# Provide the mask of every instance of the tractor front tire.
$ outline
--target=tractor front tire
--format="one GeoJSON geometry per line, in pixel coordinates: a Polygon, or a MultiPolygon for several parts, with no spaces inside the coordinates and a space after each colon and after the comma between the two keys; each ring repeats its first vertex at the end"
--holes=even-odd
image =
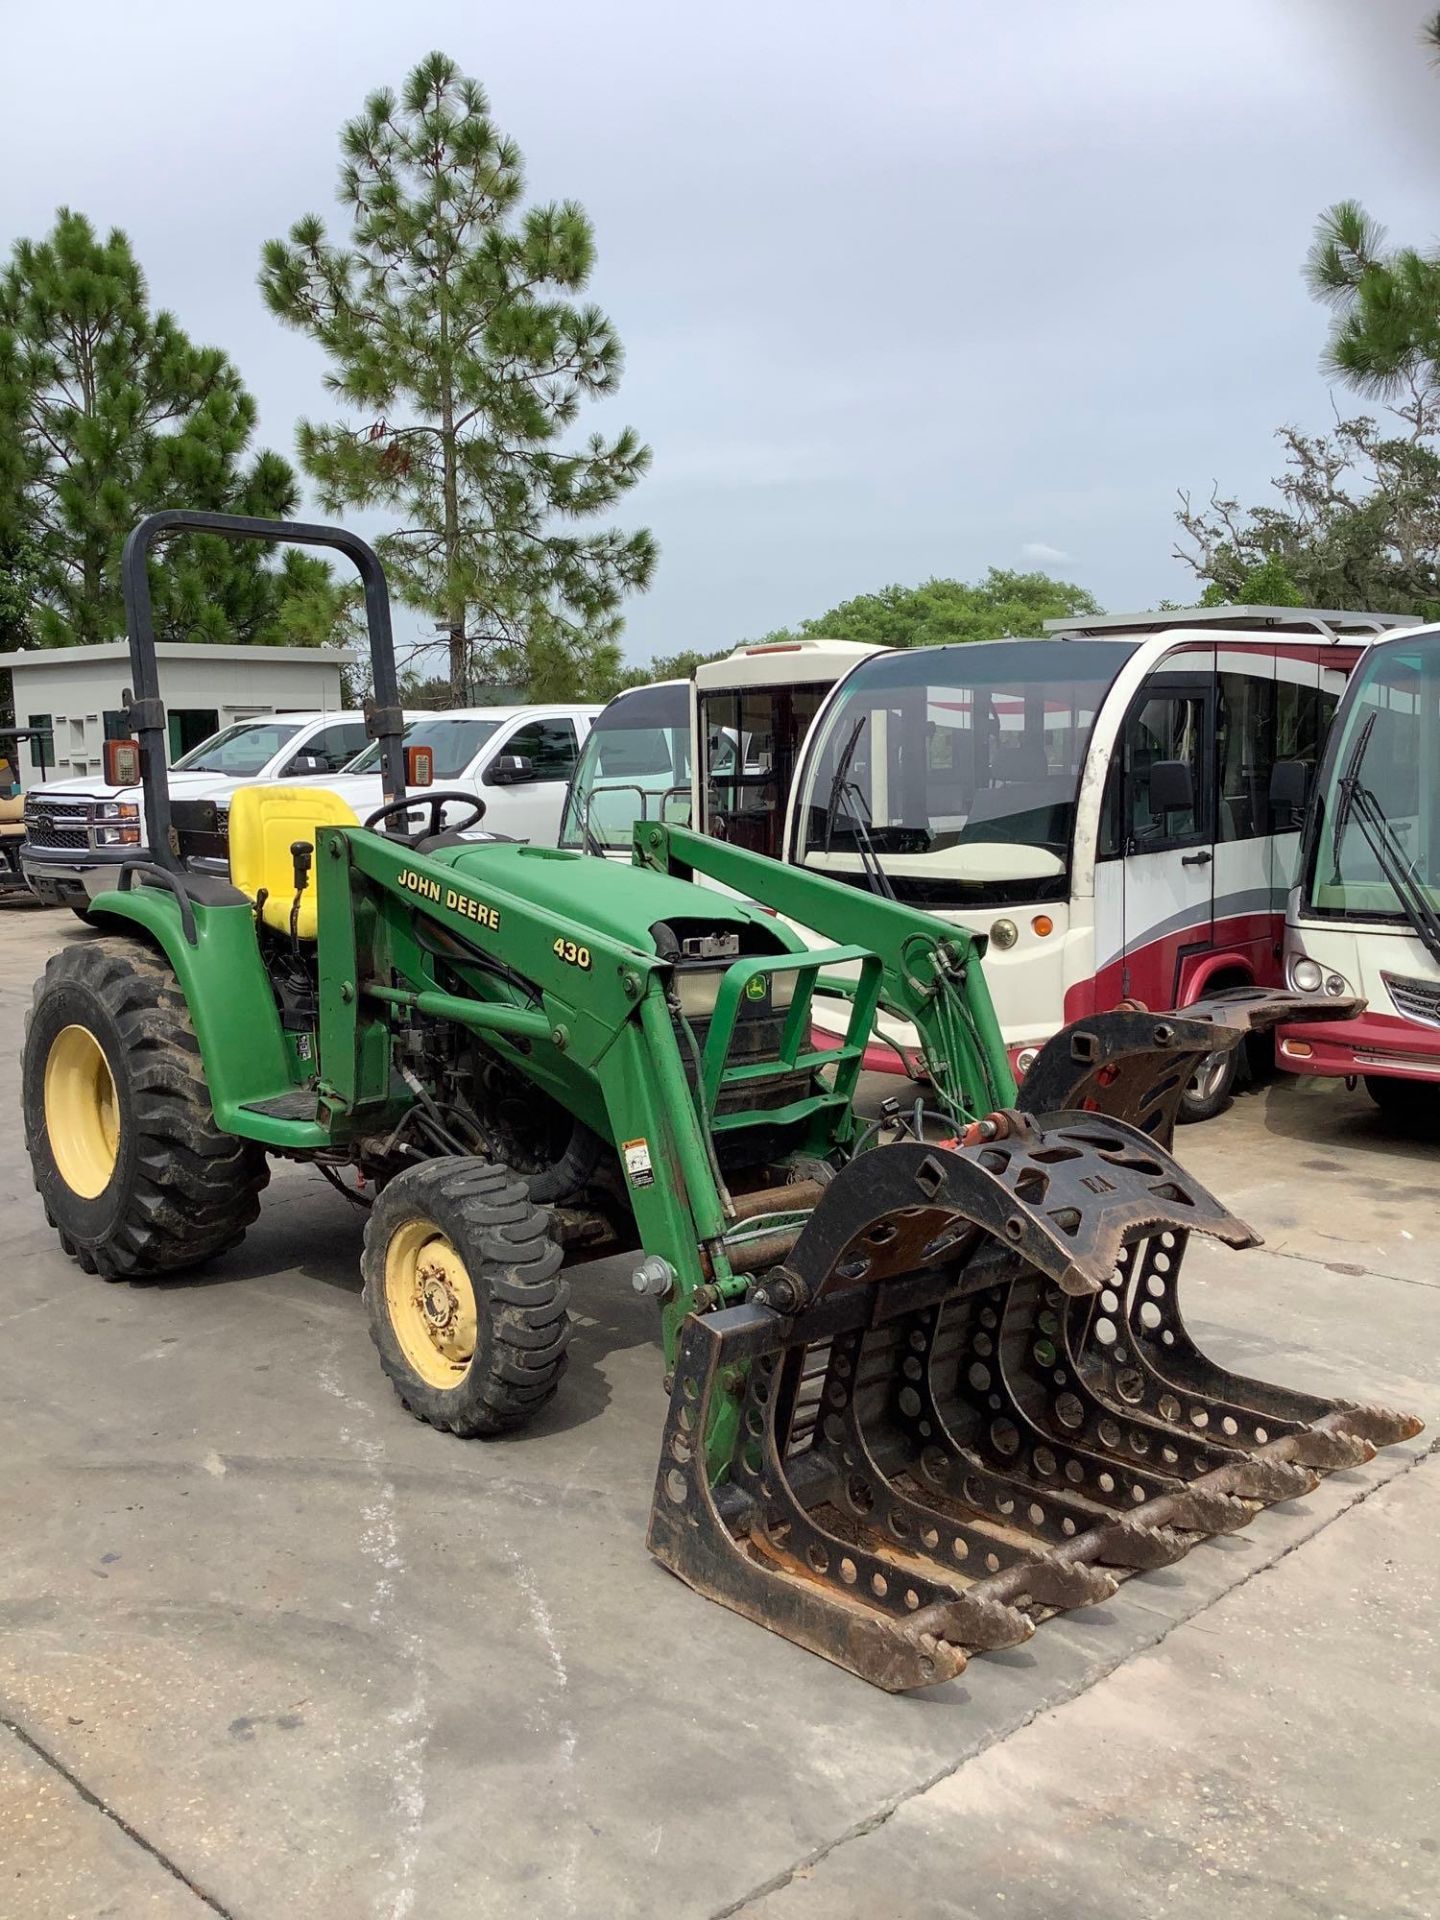
{"type": "Polygon", "coordinates": [[[114,935],[66,946],[47,963],[27,1018],[22,1063],[24,1125],[35,1185],[64,1249],[86,1270],[112,1280],[154,1278],[187,1270],[238,1243],[259,1212],[259,1195],[268,1179],[268,1164],[259,1146],[221,1131],[216,1124],[193,1024],[175,974],[163,956],[141,941],[114,935]]]}
{"type": "Polygon", "coordinates": [[[562,1250],[552,1236],[550,1215],[530,1202],[525,1180],[505,1166],[468,1157],[439,1159],[397,1175],[376,1199],[366,1225],[363,1259],[364,1297],[381,1364],[407,1410],[423,1421],[466,1438],[495,1436],[523,1425],[553,1396],[563,1372],[569,1332],[567,1283],[561,1275],[562,1250]]]}

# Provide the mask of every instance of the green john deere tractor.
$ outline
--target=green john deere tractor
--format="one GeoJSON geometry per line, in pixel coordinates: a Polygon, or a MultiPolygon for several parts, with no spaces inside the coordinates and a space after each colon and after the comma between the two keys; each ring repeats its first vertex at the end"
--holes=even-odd
{"type": "Polygon", "coordinates": [[[1195,1347],[1177,1305],[1180,1263],[1193,1232],[1246,1248],[1256,1237],[1178,1167],[1168,1151],[1175,1108],[1197,1060],[1293,1008],[1291,996],[1232,996],[1173,1017],[1134,1009],[1080,1022],[1054,1037],[1017,1091],[985,991],[981,941],[886,899],[678,830],[642,822],[630,870],[574,853],[465,836],[483,812],[475,797],[407,787],[385,582],[371,549],[337,530],[174,512],[151,516],[129,537],[123,569],[135,685],[128,710],[143,773],[147,850],[91,908],[101,930],[54,957],[37,989],[24,1052],[24,1120],[37,1188],[67,1253],[106,1279],[161,1278],[233,1247],[257,1214],[270,1155],[312,1162],[367,1209],[363,1295],[382,1365],[412,1414],[465,1437],[519,1426],[558,1390],[566,1359],[567,1256],[634,1249],[636,1286],[659,1307],[669,1402],[649,1532],[650,1550],[692,1586],[887,1689],[952,1677],[971,1651],[1019,1643],[1047,1613],[1101,1600],[1128,1571],[1154,1567],[1418,1428],[1405,1416],[1290,1391],[1225,1371],[1195,1347]],[[240,792],[221,843],[214,820],[169,802],[146,563],[153,540],[189,531],[335,546],[365,581],[385,803],[363,826],[336,796],[306,788],[240,792]],[[882,1003],[919,1028],[932,1081],[928,1112],[863,1119],[854,1101],[865,1044],[882,1003]],[[819,985],[852,1004],[843,1045],[816,1050],[808,1010],[819,985]],[[837,944],[807,948],[789,920],[837,944]]]}

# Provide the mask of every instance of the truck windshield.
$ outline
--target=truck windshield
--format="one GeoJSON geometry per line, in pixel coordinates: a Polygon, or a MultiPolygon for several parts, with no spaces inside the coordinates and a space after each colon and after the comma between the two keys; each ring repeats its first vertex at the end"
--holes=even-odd
{"type": "Polygon", "coordinates": [[[596,719],[581,753],[568,794],[558,844],[562,847],[599,852],[629,849],[636,820],[661,818],[678,825],[688,824],[690,791],[689,683],[679,682],[641,688],[618,696],[596,719]]]}
{"type": "Polygon", "coordinates": [[[1374,646],[1356,669],[1321,777],[1306,882],[1308,909],[1350,919],[1403,921],[1440,912],[1440,631],[1374,646]]]}
{"type": "Polygon", "coordinates": [[[1067,898],[1076,798],[1094,719],[1109,688],[1138,641],[1126,640],[1013,640],[916,649],[877,656],[853,671],[822,718],[810,746],[797,815],[794,855],[800,863],[867,885],[866,863],[877,860],[899,899],[927,907],[964,907],[1067,898]]]}
{"type": "Polygon", "coordinates": [[[173,770],[202,772],[243,777],[255,776],[300,731],[302,723],[265,718],[235,724],[212,736],[174,762],[173,770]]]}
{"type": "MultiPolygon", "coordinates": [[[[404,746],[423,745],[432,748],[434,782],[460,777],[482,746],[498,728],[499,721],[438,715],[433,718],[413,721],[406,725],[402,738],[404,746]]],[[[347,774],[360,774],[377,771],[380,764],[380,743],[374,741],[342,770],[347,774]]]]}

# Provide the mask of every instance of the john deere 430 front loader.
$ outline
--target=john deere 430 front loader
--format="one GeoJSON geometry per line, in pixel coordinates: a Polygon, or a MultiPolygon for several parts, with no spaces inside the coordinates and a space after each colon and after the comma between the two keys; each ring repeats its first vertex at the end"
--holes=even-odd
{"type": "Polygon", "coordinates": [[[91,907],[104,932],[66,947],[39,983],[25,1041],[24,1122],[37,1186],[64,1247],[86,1269],[117,1280],[171,1275],[234,1246],[257,1213],[270,1155],[310,1161],[365,1205],[364,1298],[383,1367],[415,1416],[462,1436],[495,1434],[527,1420],[560,1385],[567,1337],[566,1255],[634,1249],[636,1285],[659,1306],[669,1403],[650,1525],[651,1551],[692,1586],[890,1690],[952,1677],[971,1651],[1019,1643],[1047,1613],[1100,1601],[1125,1573],[1174,1561],[1192,1544],[1419,1429],[1404,1415],[1321,1399],[1229,1373],[1194,1345],[1178,1307],[1180,1268],[1192,1233],[1244,1249],[1256,1236],[1178,1167],[1168,1150],[1176,1105],[1197,1060],[1292,1007],[1288,996],[1234,997],[1175,1016],[1128,1011],[1078,1023],[1055,1037],[1016,1091],[984,987],[980,941],[889,900],[673,829],[642,823],[631,869],[552,849],[470,839],[441,825],[446,800],[481,816],[474,797],[407,791],[384,580],[370,549],[335,530],[167,512],[130,536],[124,570],[135,686],[130,715],[144,779],[147,855],[91,907]],[[363,825],[325,791],[252,788],[232,802],[225,873],[212,821],[170,808],[145,559],[154,539],[187,531],[335,546],[355,561],[365,582],[386,804],[363,825]],[[863,1051],[881,1003],[921,1031],[933,1085],[930,1114],[866,1122],[853,1105],[863,1051]],[[820,981],[851,999],[850,1030],[838,1051],[811,1047],[809,1001],[820,981]],[[776,911],[837,944],[807,950],[776,911]],[[701,872],[748,898],[694,885],[701,872]]]}

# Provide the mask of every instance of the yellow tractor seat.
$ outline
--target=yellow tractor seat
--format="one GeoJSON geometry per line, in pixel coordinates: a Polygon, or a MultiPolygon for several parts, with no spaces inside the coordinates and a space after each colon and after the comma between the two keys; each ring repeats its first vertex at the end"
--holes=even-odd
{"type": "MultiPolygon", "coordinates": [[[[318,829],[323,826],[359,826],[358,816],[338,794],[311,787],[242,787],[232,797],[229,814],[229,859],[232,884],[256,900],[264,890],[263,923],[283,933],[289,933],[295,893],[293,843],[303,840],[313,847],[318,829]]],[[[296,931],[301,939],[315,939],[317,929],[316,874],[313,866],[300,906],[296,931]]]]}
{"type": "Polygon", "coordinates": [[[24,837],[25,829],[23,822],[24,808],[23,793],[8,797],[0,797],[0,839],[19,839],[24,837]]]}

